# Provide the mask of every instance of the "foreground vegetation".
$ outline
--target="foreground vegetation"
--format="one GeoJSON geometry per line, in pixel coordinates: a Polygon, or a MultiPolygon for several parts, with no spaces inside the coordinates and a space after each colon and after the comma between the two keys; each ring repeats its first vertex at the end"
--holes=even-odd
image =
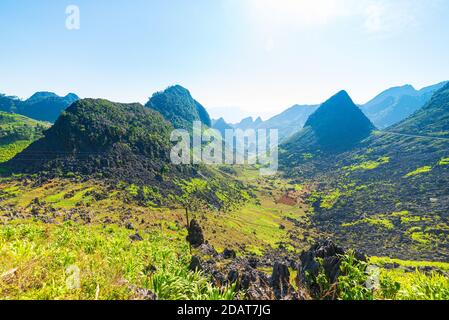
{"type": "Polygon", "coordinates": [[[219,289],[210,284],[205,276],[188,270],[190,259],[189,249],[182,233],[174,233],[167,230],[160,232],[155,231],[142,234],[143,241],[132,241],[130,237],[134,231],[112,225],[106,226],[85,226],[71,222],[55,225],[30,220],[14,222],[0,227],[0,296],[4,299],[149,299],[152,292],[160,299],[233,299],[235,295],[234,289],[219,289]]]}
{"type": "MultiPolygon", "coordinates": [[[[135,231],[114,225],[83,225],[69,221],[61,224],[48,224],[32,219],[14,221],[0,226],[0,296],[4,299],[88,299],[92,300],[127,299],[185,299],[215,300],[232,299],[242,296],[232,288],[216,288],[208,277],[198,272],[189,271],[190,254],[184,231],[174,231],[169,228],[149,231],[142,234],[142,241],[133,241],[130,236],[135,235],[135,231]]],[[[322,289],[322,300],[332,297],[343,300],[372,300],[376,299],[413,300],[449,300],[449,279],[443,272],[449,270],[449,264],[443,263],[404,261],[386,258],[371,258],[368,263],[358,262],[350,252],[344,257],[340,268],[342,272],[335,287],[327,283],[325,274],[317,277],[322,289]],[[393,263],[397,264],[396,268],[390,269],[383,266],[393,263]],[[420,267],[433,267],[428,272],[420,271],[420,267]],[[376,264],[380,269],[373,268],[376,264]]]]}

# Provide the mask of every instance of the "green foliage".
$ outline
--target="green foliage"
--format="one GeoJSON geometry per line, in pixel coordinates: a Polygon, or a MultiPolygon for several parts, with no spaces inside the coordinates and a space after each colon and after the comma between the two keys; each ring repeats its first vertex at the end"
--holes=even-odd
{"type": "Polygon", "coordinates": [[[384,299],[392,300],[397,299],[398,294],[401,288],[401,284],[392,277],[387,273],[383,273],[385,274],[381,277],[379,281],[381,294],[381,298],[384,299]]]}
{"type": "Polygon", "coordinates": [[[188,270],[190,256],[187,244],[184,239],[185,234],[168,236],[161,233],[142,234],[144,241],[133,242],[128,238],[132,231],[114,226],[84,226],[70,222],[60,225],[47,225],[31,221],[17,221],[11,224],[0,226],[0,274],[15,269],[15,275],[7,282],[0,281],[0,295],[5,299],[95,299],[98,291],[98,299],[128,299],[139,298],[135,288],[148,289],[155,293],[159,299],[235,299],[235,288],[218,288],[211,284],[205,276],[188,270]],[[69,275],[66,270],[73,265],[80,271],[80,287],[72,289],[66,285],[69,275]]]}
{"type": "Polygon", "coordinates": [[[332,209],[337,202],[340,198],[342,195],[342,191],[341,193],[340,189],[337,189],[328,194],[323,197],[321,202],[320,207],[324,209],[332,209]]]}
{"type": "Polygon", "coordinates": [[[315,289],[319,299],[359,300],[374,300],[373,290],[367,286],[370,275],[368,272],[368,264],[365,262],[357,260],[353,251],[349,250],[345,255],[339,257],[340,259],[340,266],[339,275],[336,283],[332,283],[324,268],[324,260],[321,258],[316,258],[319,265],[319,269],[317,275],[313,277],[312,275],[306,274],[307,282],[318,288],[315,289]]]}
{"type": "Polygon", "coordinates": [[[367,263],[360,261],[355,258],[354,252],[350,251],[342,258],[340,267],[341,275],[338,279],[338,295],[341,300],[374,300],[373,291],[367,287],[368,276],[367,269],[367,263]]]}
{"type": "Polygon", "coordinates": [[[311,153],[303,153],[302,157],[303,157],[304,160],[310,160],[314,158],[314,155],[311,153]]]}
{"type": "Polygon", "coordinates": [[[430,274],[426,274],[419,271],[411,272],[405,272],[401,270],[382,270],[380,281],[381,288],[376,294],[376,298],[381,299],[406,300],[449,300],[449,279],[445,276],[435,272],[431,272],[430,274]]]}
{"type": "Polygon", "coordinates": [[[191,212],[203,212],[215,209],[226,212],[235,209],[240,205],[246,203],[252,198],[241,184],[226,178],[221,179],[218,177],[210,177],[208,180],[196,178],[189,180],[176,181],[176,184],[181,188],[181,196],[176,197],[176,199],[183,207],[188,209],[191,212]]]}
{"type": "Polygon", "coordinates": [[[14,156],[22,151],[34,141],[42,137],[45,130],[51,126],[47,123],[36,121],[20,115],[0,112],[0,163],[5,162],[13,158],[14,156]]]}
{"type": "Polygon", "coordinates": [[[386,257],[378,257],[372,256],[374,257],[370,257],[370,263],[375,265],[382,266],[386,264],[395,264],[404,267],[414,268],[425,267],[429,267],[438,269],[444,271],[449,271],[449,263],[445,262],[431,261],[423,261],[407,260],[403,260],[386,257]]]}
{"type": "Polygon", "coordinates": [[[419,216],[402,216],[401,219],[401,223],[406,224],[410,224],[419,222],[424,221],[432,221],[428,218],[427,218],[419,216]]]}
{"type": "Polygon", "coordinates": [[[368,217],[370,218],[365,218],[349,223],[345,223],[341,225],[344,227],[353,227],[362,224],[366,224],[390,230],[394,229],[394,226],[392,222],[387,219],[385,219],[374,217],[368,217]]]}
{"type": "Polygon", "coordinates": [[[0,145],[0,163],[6,162],[7,161],[11,159],[16,155],[21,152],[25,149],[30,145],[31,141],[15,141],[15,142],[2,145],[0,145]]]}
{"type": "Polygon", "coordinates": [[[30,118],[43,121],[54,122],[65,109],[74,102],[79,99],[75,94],[69,94],[64,97],[57,96],[56,94],[49,92],[37,92],[30,98],[24,101],[14,97],[7,97],[0,95],[0,111],[2,111],[20,114],[30,118]]]}
{"type": "Polygon", "coordinates": [[[368,170],[372,170],[376,169],[380,166],[389,163],[390,159],[390,157],[382,157],[375,161],[368,161],[358,164],[345,167],[343,169],[351,171],[368,170]]]}
{"type": "Polygon", "coordinates": [[[317,285],[318,285],[318,289],[321,293],[323,299],[327,299],[331,293],[333,288],[332,284],[329,279],[325,271],[324,266],[324,261],[322,258],[318,258],[316,259],[319,265],[319,269],[318,274],[314,279],[308,274],[305,276],[309,279],[308,280],[317,285]]]}
{"type": "Polygon", "coordinates": [[[433,239],[432,236],[423,232],[412,232],[410,238],[414,241],[424,245],[429,244],[431,243],[433,239]]]}
{"type": "Polygon", "coordinates": [[[155,93],[146,105],[147,107],[157,111],[177,129],[184,129],[192,132],[192,125],[194,121],[200,121],[204,124],[209,127],[211,126],[211,120],[207,112],[202,105],[193,99],[188,90],[178,85],[167,88],[164,92],[155,93]]]}
{"type": "Polygon", "coordinates": [[[419,168],[405,175],[406,178],[416,176],[421,174],[430,172],[432,169],[432,167],[430,166],[424,166],[419,168]]]}
{"type": "Polygon", "coordinates": [[[405,217],[409,215],[409,211],[401,211],[399,212],[394,212],[390,215],[393,217],[405,217]]]}
{"type": "Polygon", "coordinates": [[[440,166],[449,165],[449,158],[442,158],[439,162],[439,164],[440,166]]]}

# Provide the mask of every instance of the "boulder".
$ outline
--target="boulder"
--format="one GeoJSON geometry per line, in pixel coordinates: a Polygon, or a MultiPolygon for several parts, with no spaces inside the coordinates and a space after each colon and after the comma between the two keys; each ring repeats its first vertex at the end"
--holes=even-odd
{"type": "Polygon", "coordinates": [[[129,230],[134,230],[134,227],[131,222],[127,222],[125,225],[125,228],[129,230]]]}
{"type": "Polygon", "coordinates": [[[271,279],[271,285],[273,289],[275,297],[278,301],[284,299],[291,294],[294,290],[290,283],[290,273],[287,265],[282,263],[276,262],[274,265],[272,274],[271,279]]]}
{"type": "Polygon", "coordinates": [[[130,235],[130,239],[133,241],[143,241],[143,238],[139,235],[141,234],[137,233],[133,235],[130,235]]]}
{"type": "Polygon", "coordinates": [[[192,258],[189,266],[189,270],[194,271],[201,271],[202,269],[202,264],[201,259],[197,256],[192,256],[192,258]]]}
{"type": "MultiPolygon", "coordinates": [[[[345,250],[342,248],[336,245],[330,240],[316,243],[309,250],[302,253],[300,257],[300,261],[298,268],[297,284],[301,287],[305,287],[309,292],[312,297],[319,298],[323,295],[321,286],[317,283],[316,279],[320,272],[324,272],[329,283],[334,284],[336,283],[340,274],[340,267],[342,258],[345,254],[345,250]]],[[[357,260],[366,262],[367,260],[365,255],[356,251],[354,256],[357,260]]]]}
{"type": "Polygon", "coordinates": [[[226,248],[223,252],[222,256],[223,256],[224,259],[235,259],[236,257],[236,252],[234,250],[230,249],[228,249],[226,248]]]}
{"type": "Polygon", "coordinates": [[[187,241],[193,246],[191,247],[197,248],[201,246],[204,242],[204,237],[202,229],[198,222],[196,220],[192,220],[189,227],[188,232],[187,241]]]}

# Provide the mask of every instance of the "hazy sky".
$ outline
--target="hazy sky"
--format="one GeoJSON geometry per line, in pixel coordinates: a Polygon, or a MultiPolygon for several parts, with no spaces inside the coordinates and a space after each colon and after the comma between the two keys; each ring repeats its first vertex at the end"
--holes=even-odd
{"type": "Polygon", "coordinates": [[[144,103],[152,93],[173,84],[180,84],[188,88],[196,99],[206,106],[214,117],[223,116],[230,121],[235,121],[246,115],[262,115],[265,119],[296,103],[320,103],[341,89],[346,89],[357,103],[364,103],[382,90],[392,86],[409,83],[418,88],[449,79],[449,0],[112,0],[73,0],[69,1],[39,0],[0,0],[0,92],[25,97],[36,91],[47,90],[63,95],[71,91],[83,97],[101,97],[120,102],[138,101],[144,103]],[[80,30],[66,29],[66,5],[77,5],[80,10],[80,30]]]}

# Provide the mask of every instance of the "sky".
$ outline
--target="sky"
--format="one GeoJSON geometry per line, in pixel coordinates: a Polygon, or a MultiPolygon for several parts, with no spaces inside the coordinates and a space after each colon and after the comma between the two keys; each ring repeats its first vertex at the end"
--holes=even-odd
{"type": "Polygon", "coordinates": [[[0,92],[25,98],[37,91],[51,91],[61,95],[73,92],[82,97],[99,97],[120,102],[146,102],[153,93],[174,84],[179,84],[189,89],[193,96],[206,107],[214,118],[223,117],[230,122],[235,122],[246,116],[261,116],[266,119],[295,104],[319,104],[341,89],[347,90],[356,103],[365,103],[383,90],[393,86],[409,84],[419,88],[449,79],[449,0],[113,0],[0,0],[0,92]],[[73,17],[65,12],[69,4],[79,7],[79,29],[67,29],[66,20],[73,17]]]}

